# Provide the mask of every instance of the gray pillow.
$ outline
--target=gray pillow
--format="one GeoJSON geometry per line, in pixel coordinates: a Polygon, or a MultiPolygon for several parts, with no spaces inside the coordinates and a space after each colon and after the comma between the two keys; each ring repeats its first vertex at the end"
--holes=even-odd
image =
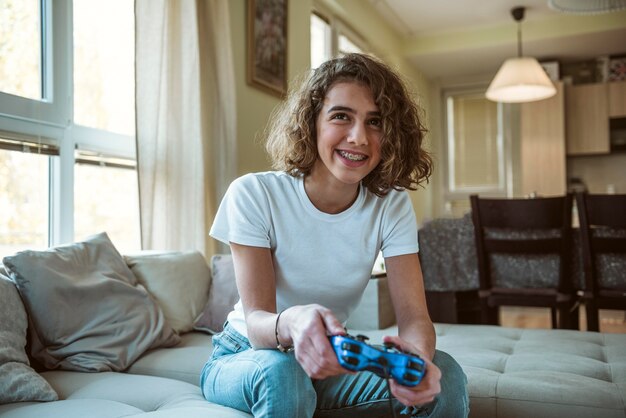
{"type": "Polygon", "coordinates": [[[232,255],[214,255],[211,259],[212,282],[207,303],[203,311],[195,322],[194,329],[200,331],[211,333],[221,332],[227,316],[239,299],[238,291],[236,285],[232,255]]]}
{"type": "Polygon", "coordinates": [[[173,252],[150,254],[128,255],[124,257],[127,264],[140,282],[156,300],[163,312],[167,321],[178,334],[192,331],[195,320],[206,304],[208,298],[211,279],[211,272],[203,255],[197,251],[189,251],[187,252],[173,252]]]}
{"type": "Polygon", "coordinates": [[[27,327],[27,315],[14,283],[2,275],[3,268],[0,264],[0,404],[28,401],[53,401],[58,399],[57,394],[47,381],[38,374],[30,367],[28,358],[25,351],[27,327]]]}
{"type": "Polygon", "coordinates": [[[161,346],[171,346],[179,343],[179,338],[167,323],[161,310],[143,286],[141,286],[105,233],[92,236],[84,241],[43,251],[22,251],[13,256],[5,257],[3,261],[24,302],[30,320],[31,356],[48,369],[57,368],[80,371],[120,371],[126,369],[145,351],[161,346]]]}

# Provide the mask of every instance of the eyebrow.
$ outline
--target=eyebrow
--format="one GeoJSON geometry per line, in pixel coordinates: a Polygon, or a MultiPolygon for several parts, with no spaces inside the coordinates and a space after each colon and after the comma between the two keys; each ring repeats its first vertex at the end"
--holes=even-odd
{"type": "MultiPolygon", "coordinates": [[[[343,111],[351,113],[355,113],[357,112],[353,109],[349,107],[340,105],[335,105],[328,109],[327,113],[330,113],[336,111],[343,111]]],[[[381,116],[381,112],[377,111],[371,111],[366,113],[369,115],[374,116],[381,116]]]]}

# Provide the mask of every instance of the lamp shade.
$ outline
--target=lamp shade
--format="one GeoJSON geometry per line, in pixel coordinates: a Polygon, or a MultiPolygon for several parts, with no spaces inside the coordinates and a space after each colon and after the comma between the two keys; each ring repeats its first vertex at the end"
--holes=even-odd
{"type": "Polygon", "coordinates": [[[556,89],[544,70],[535,58],[528,57],[508,58],[502,65],[489,86],[485,96],[490,100],[507,103],[514,103],[527,102],[545,99],[550,97],[556,94],[556,89]]]}

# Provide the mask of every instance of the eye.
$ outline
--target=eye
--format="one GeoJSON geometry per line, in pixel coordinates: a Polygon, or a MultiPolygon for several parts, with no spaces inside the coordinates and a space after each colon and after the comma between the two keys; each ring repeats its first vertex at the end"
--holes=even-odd
{"type": "Polygon", "coordinates": [[[344,113],[335,113],[331,115],[331,120],[348,120],[348,115],[344,113]]]}
{"type": "Polygon", "coordinates": [[[382,126],[382,120],[379,118],[371,118],[368,123],[372,126],[377,128],[381,128],[382,126]]]}

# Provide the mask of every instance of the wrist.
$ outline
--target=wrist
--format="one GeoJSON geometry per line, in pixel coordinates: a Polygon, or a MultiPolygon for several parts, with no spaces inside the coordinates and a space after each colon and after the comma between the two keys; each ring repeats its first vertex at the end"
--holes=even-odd
{"type": "Polygon", "coordinates": [[[284,314],[286,310],[283,310],[278,313],[276,317],[275,328],[275,332],[276,348],[280,351],[284,353],[288,353],[294,349],[291,338],[285,338],[288,334],[287,329],[288,329],[284,314]]]}

